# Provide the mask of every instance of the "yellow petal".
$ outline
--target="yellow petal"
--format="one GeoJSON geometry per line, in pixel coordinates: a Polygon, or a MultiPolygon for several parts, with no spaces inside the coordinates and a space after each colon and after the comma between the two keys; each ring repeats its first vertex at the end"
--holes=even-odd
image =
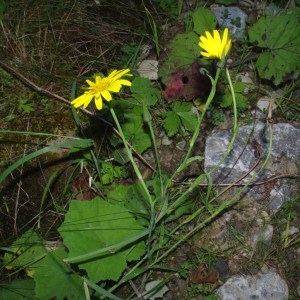
{"type": "Polygon", "coordinates": [[[90,86],[94,86],[96,84],[90,80],[87,79],[86,81],[89,85],[90,86]]]}
{"type": "Polygon", "coordinates": [[[116,80],[120,78],[126,74],[127,76],[132,76],[132,74],[128,74],[126,73],[130,72],[130,70],[128,67],[127,69],[119,70],[120,71],[115,70],[110,73],[108,77],[109,78],[116,80]]]}
{"type": "Polygon", "coordinates": [[[133,83],[128,80],[124,79],[119,79],[120,80],[116,81],[122,85],[129,86],[133,85],[131,84],[133,83]]]}
{"type": "Polygon", "coordinates": [[[214,42],[215,46],[219,48],[221,45],[221,38],[218,30],[214,30],[213,32],[214,38],[214,42]]]}
{"type": "Polygon", "coordinates": [[[95,104],[97,109],[100,110],[102,109],[103,105],[102,98],[100,94],[99,97],[95,98],[95,104]]]}
{"type": "Polygon", "coordinates": [[[211,56],[209,53],[205,52],[200,52],[200,53],[202,56],[210,58],[211,56]]]}
{"type": "Polygon", "coordinates": [[[111,93],[108,91],[106,90],[101,92],[101,96],[103,96],[103,98],[107,101],[111,101],[112,99],[111,93]]]}
{"type": "Polygon", "coordinates": [[[213,38],[210,32],[208,31],[205,32],[205,33],[207,41],[208,42],[214,41],[213,40],[213,38]]]}
{"type": "Polygon", "coordinates": [[[226,56],[228,53],[231,47],[231,40],[229,40],[226,45],[225,48],[224,55],[226,56]]]}
{"type": "Polygon", "coordinates": [[[86,108],[89,104],[94,96],[90,94],[86,93],[84,93],[84,94],[71,101],[71,104],[76,108],[77,108],[81,106],[83,106],[83,108],[86,108]]]}
{"type": "Polygon", "coordinates": [[[226,55],[226,49],[225,49],[228,38],[228,28],[224,28],[226,29],[224,30],[221,44],[220,49],[221,47],[220,51],[221,49],[220,53],[221,51],[220,56],[221,56],[220,58],[224,55],[226,55]]]}
{"type": "Polygon", "coordinates": [[[122,87],[122,85],[117,81],[115,82],[113,82],[108,88],[109,91],[113,92],[118,93],[122,87]]]}

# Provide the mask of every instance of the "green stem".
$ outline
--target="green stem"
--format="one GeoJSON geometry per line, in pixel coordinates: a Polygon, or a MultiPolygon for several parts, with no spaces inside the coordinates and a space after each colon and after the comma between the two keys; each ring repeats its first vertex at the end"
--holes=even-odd
{"type": "Polygon", "coordinates": [[[161,195],[163,195],[164,191],[164,186],[162,177],[161,166],[159,156],[158,149],[155,136],[154,133],[152,123],[152,118],[150,113],[145,103],[143,103],[143,114],[144,122],[146,122],[150,131],[150,134],[154,151],[154,153],[156,164],[156,171],[158,174],[160,179],[161,187],[161,195]]]}
{"type": "MultiPolygon", "coordinates": [[[[201,115],[198,120],[198,123],[191,140],[189,149],[185,158],[183,162],[175,172],[168,183],[171,184],[171,182],[175,176],[179,171],[184,169],[188,159],[189,158],[199,133],[200,129],[204,116],[208,109],[215,95],[216,91],[217,84],[220,74],[221,69],[224,65],[226,61],[220,61],[218,65],[217,71],[214,80],[210,77],[212,84],[212,88],[204,107],[201,115]]],[[[233,108],[234,116],[233,135],[226,152],[223,158],[209,173],[213,173],[223,162],[229,154],[233,147],[234,142],[238,131],[237,118],[237,108],[235,94],[228,68],[226,68],[226,73],[232,96],[233,108]]],[[[197,177],[187,190],[169,207],[167,211],[161,212],[156,221],[156,223],[163,218],[166,213],[169,213],[183,201],[187,195],[193,191],[195,187],[199,185],[205,178],[202,173],[201,175],[197,177]]]]}
{"type": "Polygon", "coordinates": [[[134,169],[135,173],[143,188],[147,196],[148,200],[150,204],[153,202],[150,194],[148,189],[146,185],[139,169],[136,163],[133,158],[131,149],[129,148],[125,137],[116,115],[113,108],[110,108],[110,111],[113,117],[121,137],[122,141],[124,145],[129,159],[134,169]]]}
{"type": "MultiPolygon", "coordinates": [[[[184,169],[188,162],[187,162],[190,156],[194,146],[197,138],[199,134],[200,129],[204,116],[206,113],[215,95],[218,81],[220,75],[221,67],[218,66],[214,80],[213,78],[209,76],[210,80],[211,80],[212,86],[211,90],[202,112],[199,118],[198,117],[198,122],[191,139],[187,153],[182,163],[181,164],[174,173],[169,180],[166,186],[169,187],[171,186],[173,181],[175,177],[180,171],[184,169]]],[[[195,181],[188,189],[188,190],[183,193],[167,210],[161,212],[156,221],[156,223],[160,221],[166,214],[170,212],[171,209],[179,205],[182,200],[185,199],[186,195],[190,193],[200,182],[204,180],[201,175],[195,180],[195,181]]]]}
{"type": "Polygon", "coordinates": [[[154,227],[155,213],[154,201],[153,201],[145,182],[139,169],[136,163],[133,158],[131,149],[129,148],[125,137],[116,115],[113,108],[111,106],[110,111],[118,129],[121,138],[126,150],[127,154],[132,165],[134,169],[136,175],[143,188],[150,206],[150,214],[149,235],[149,240],[150,238],[154,227]]]}
{"type": "MultiPolygon", "coordinates": [[[[264,161],[256,174],[255,172],[251,178],[243,188],[230,199],[224,202],[207,218],[202,222],[196,226],[184,236],[168,249],[157,259],[148,267],[151,267],[158,263],[176,249],[181,243],[185,241],[194,234],[204,227],[227,209],[232,206],[239,201],[240,197],[249,186],[257,177],[260,172],[264,169],[266,165],[269,160],[271,154],[273,142],[273,133],[272,128],[269,124],[269,145],[267,154],[264,161]]],[[[187,220],[182,223],[185,224],[189,222],[197,216],[199,215],[203,208],[198,209],[193,215],[188,217],[187,220]]],[[[215,196],[213,200],[217,199],[221,193],[215,196]]]]}
{"type": "Polygon", "coordinates": [[[233,132],[236,132],[237,130],[237,106],[236,101],[235,94],[231,78],[228,68],[226,66],[226,73],[228,82],[230,87],[233,103],[234,119],[234,123],[233,132]]]}
{"type": "Polygon", "coordinates": [[[198,117],[198,122],[190,142],[189,147],[189,148],[183,162],[182,163],[177,169],[172,176],[169,181],[169,185],[171,184],[174,178],[180,171],[184,169],[190,156],[194,146],[197,138],[199,134],[200,129],[204,116],[206,113],[215,95],[216,91],[217,84],[220,74],[220,70],[222,70],[218,67],[216,72],[215,79],[214,79],[209,76],[211,80],[212,84],[212,87],[209,95],[202,112],[199,118],[198,117]]]}

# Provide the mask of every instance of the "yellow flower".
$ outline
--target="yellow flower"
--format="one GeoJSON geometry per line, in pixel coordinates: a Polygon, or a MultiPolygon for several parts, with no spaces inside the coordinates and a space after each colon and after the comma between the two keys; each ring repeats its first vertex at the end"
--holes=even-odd
{"type": "Polygon", "coordinates": [[[103,78],[100,76],[95,76],[95,82],[89,81],[91,80],[86,80],[89,86],[87,90],[83,94],[72,101],[71,104],[76,108],[83,106],[83,109],[87,107],[93,98],[95,99],[96,109],[101,110],[103,105],[102,100],[102,96],[107,102],[112,100],[111,92],[117,93],[120,92],[122,85],[131,86],[132,83],[126,79],[121,79],[124,75],[128,76],[132,76],[132,74],[128,74],[129,71],[130,73],[130,69],[123,69],[121,70],[113,70],[108,76],[103,78]]]}
{"type": "Polygon", "coordinates": [[[200,36],[200,40],[199,45],[202,49],[206,51],[205,53],[204,51],[200,52],[200,54],[206,57],[211,58],[217,58],[221,60],[221,59],[227,55],[231,47],[231,40],[228,36],[228,28],[225,28],[224,32],[223,33],[222,40],[219,31],[215,30],[213,30],[213,37],[209,31],[206,31],[205,34],[207,36],[200,36]]]}

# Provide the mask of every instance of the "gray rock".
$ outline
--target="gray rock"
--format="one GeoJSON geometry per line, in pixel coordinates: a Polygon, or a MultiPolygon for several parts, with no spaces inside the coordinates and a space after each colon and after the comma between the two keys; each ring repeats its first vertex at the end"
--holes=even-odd
{"type": "Polygon", "coordinates": [[[240,8],[236,7],[219,7],[212,9],[212,11],[216,17],[220,26],[223,27],[228,27],[231,34],[232,35],[237,38],[241,38],[243,37],[245,33],[246,23],[246,18],[247,16],[240,8]]]}
{"type": "Polygon", "coordinates": [[[220,287],[217,292],[218,297],[222,300],[248,300],[252,299],[259,300],[283,300],[288,299],[289,292],[288,287],[286,283],[276,272],[270,272],[266,274],[260,273],[254,276],[249,275],[249,276],[236,275],[227,280],[225,284],[220,287]]]}
{"type": "Polygon", "coordinates": [[[253,249],[255,249],[257,245],[258,242],[262,242],[267,245],[270,245],[271,243],[272,238],[274,229],[272,225],[268,224],[264,226],[257,229],[255,233],[252,236],[252,245],[253,249]]]}
{"type": "MultiPolygon", "coordinates": [[[[214,183],[231,183],[235,182],[250,171],[251,172],[238,183],[247,183],[252,176],[258,174],[255,182],[264,181],[273,176],[288,174],[293,175],[299,173],[300,165],[300,129],[288,124],[273,124],[272,146],[270,158],[265,167],[261,169],[262,163],[266,157],[270,146],[270,138],[268,125],[262,122],[257,122],[255,126],[250,125],[240,127],[231,151],[226,158],[225,155],[232,137],[232,130],[223,130],[212,133],[206,140],[205,157],[205,171],[210,173],[214,183]],[[263,156],[259,162],[259,153],[263,156]]],[[[290,199],[299,191],[299,181],[298,186],[294,186],[288,179],[279,179],[267,184],[247,187],[244,197],[258,201],[267,199],[269,208],[272,213],[276,212],[284,202],[290,199]]]]}

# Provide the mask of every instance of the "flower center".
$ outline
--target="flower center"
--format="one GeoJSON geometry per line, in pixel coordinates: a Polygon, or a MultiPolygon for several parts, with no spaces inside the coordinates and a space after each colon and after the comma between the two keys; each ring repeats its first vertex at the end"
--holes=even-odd
{"type": "Polygon", "coordinates": [[[90,92],[94,94],[100,93],[106,90],[107,90],[111,83],[109,79],[108,81],[108,78],[103,78],[96,82],[93,86],[89,87],[90,92]]]}

